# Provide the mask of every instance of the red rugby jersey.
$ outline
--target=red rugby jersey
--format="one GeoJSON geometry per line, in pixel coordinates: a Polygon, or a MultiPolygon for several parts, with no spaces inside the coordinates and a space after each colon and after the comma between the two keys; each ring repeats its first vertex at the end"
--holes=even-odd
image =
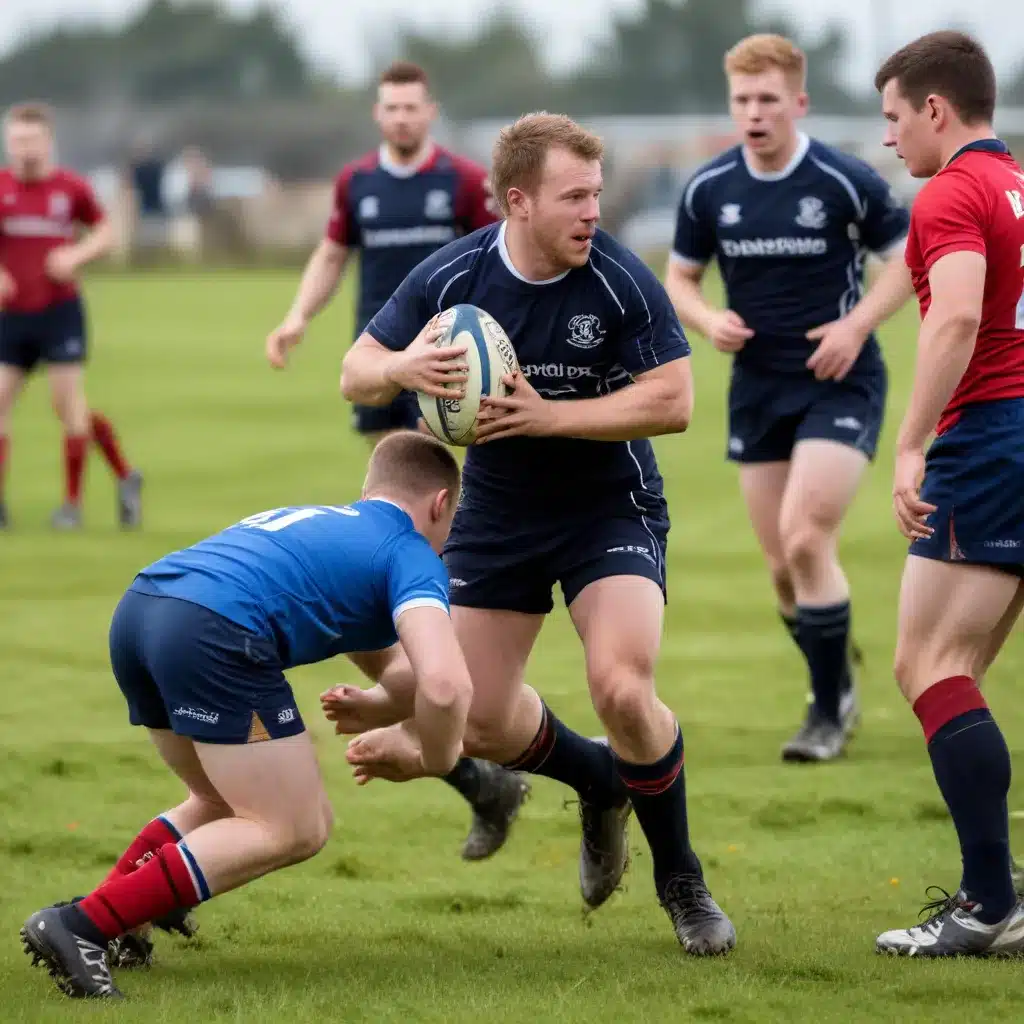
{"type": "Polygon", "coordinates": [[[972,359],[938,423],[939,435],[952,426],[964,405],[1024,396],[1024,172],[999,140],[985,140],[965,146],[919,193],[912,210],[906,254],[923,320],[931,304],[928,271],[943,255],[968,250],[984,255],[987,263],[981,322],[972,359]]]}
{"type": "Polygon", "coordinates": [[[92,227],[104,218],[104,212],[88,182],[73,172],[58,167],[40,181],[22,181],[7,168],[0,168],[0,264],[14,280],[16,291],[2,304],[5,311],[30,313],[42,310],[76,296],[78,292],[76,285],[53,282],[45,273],[45,259],[51,251],[76,240],[78,226],[92,227]]]}

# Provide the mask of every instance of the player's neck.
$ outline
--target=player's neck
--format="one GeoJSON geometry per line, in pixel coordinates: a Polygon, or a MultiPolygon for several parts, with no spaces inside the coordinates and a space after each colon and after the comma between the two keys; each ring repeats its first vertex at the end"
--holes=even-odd
{"type": "Polygon", "coordinates": [[[432,154],[434,147],[433,139],[427,137],[417,150],[410,154],[403,154],[386,142],[381,145],[381,161],[385,166],[406,172],[413,171],[427,162],[432,154]]]}
{"type": "Polygon", "coordinates": [[[19,181],[25,183],[38,183],[46,180],[52,175],[54,168],[52,164],[48,162],[36,168],[26,169],[17,167],[10,165],[11,174],[19,181]]]}
{"type": "Polygon", "coordinates": [[[568,273],[566,267],[555,263],[536,247],[529,238],[525,229],[512,220],[506,219],[500,230],[499,241],[499,249],[503,261],[511,272],[521,281],[532,284],[545,284],[553,282],[568,273]]]}
{"type": "Polygon", "coordinates": [[[941,163],[944,168],[963,147],[975,142],[996,139],[997,136],[992,125],[964,126],[949,133],[948,137],[944,139],[941,151],[941,163]]]}
{"type": "Polygon", "coordinates": [[[806,136],[794,127],[782,147],[774,153],[767,154],[754,152],[747,146],[743,146],[743,154],[748,169],[755,175],[769,175],[774,176],[789,170],[807,144],[806,136]]]}

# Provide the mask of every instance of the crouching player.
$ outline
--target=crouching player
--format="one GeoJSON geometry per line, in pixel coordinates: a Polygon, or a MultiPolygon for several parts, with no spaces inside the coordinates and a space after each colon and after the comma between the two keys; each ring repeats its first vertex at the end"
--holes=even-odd
{"type": "Polygon", "coordinates": [[[444,445],[418,433],[402,432],[384,439],[371,457],[362,500],[348,507],[286,507],[255,515],[187,549],[169,555],[140,572],[118,605],[110,629],[111,663],[134,724],[147,727],[161,757],[188,787],[188,798],[147,825],[106,880],[85,899],[37,910],[21,929],[26,952],[46,965],[60,989],[70,996],[119,998],[107,960],[108,946],[125,934],[318,853],[331,833],[332,815],[313,747],[283,670],[345,654],[385,686],[400,643],[416,678],[414,719],[423,773],[442,777],[459,759],[471,693],[470,678],[449,617],[447,573],[438,555],[447,537],[458,499],[459,466],[444,445]]]}

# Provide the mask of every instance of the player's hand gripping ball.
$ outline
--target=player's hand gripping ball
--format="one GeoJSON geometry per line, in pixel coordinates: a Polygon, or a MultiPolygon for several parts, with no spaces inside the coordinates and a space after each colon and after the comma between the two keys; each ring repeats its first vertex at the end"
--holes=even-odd
{"type": "Polygon", "coordinates": [[[489,396],[506,397],[510,392],[502,378],[519,372],[519,363],[511,342],[502,327],[484,310],[469,304],[459,304],[444,311],[436,318],[435,326],[443,331],[434,344],[440,347],[465,346],[467,350],[464,359],[468,369],[466,382],[451,386],[464,391],[463,397],[432,397],[418,392],[419,408],[429,431],[439,439],[453,445],[468,446],[476,440],[475,426],[483,397],[489,396]]]}

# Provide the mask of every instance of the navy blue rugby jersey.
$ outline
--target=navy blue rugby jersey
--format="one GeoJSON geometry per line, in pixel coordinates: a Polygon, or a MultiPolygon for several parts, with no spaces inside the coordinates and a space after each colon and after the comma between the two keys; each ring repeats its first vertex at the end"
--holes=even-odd
{"type": "MultiPolygon", "coordinates": [[[[809,329],[836,320],[850,311],[863,295],[865,259],[869,251],[884,254],[902,242],[909,230],[909,212],[896,201],[887,183],[864,161],[801,134],[798,149],[787,167],[777,172],[759,172],[747,163],[742,146],[733,147],[698,169],[679,200],[672,258],[687,264],[703,265],[716,258],[726,288],[728,304],[756,334],[735,357],[738,365],[767,370],[810,373],[804,365],[815,347],[805,336],[809,329]]],[[[871,336],[852,372],[877,370],[882,359],[876,339],[871,336]]]]}
{"type": "Polygon", "coordinates": [[[413,268],[425,258],[458,237],[496,221],[497,214],[487,183],[486,169],[437,145],[422,165],[407,169],[388,160],[385,146],[345,166],[336,179],[332,213],[325,234],[339,245],[360,249],[360,279],[355,332],[357,337],[413,268]]]}
{"type": "MultiPolygon", "coordinates": [[[[485,310],[501,324],[513,344],[523,373],[543,397],[560,401],[600,397],[631,384],[633,377],[690,354],[690,347],[670,301],[660,282],[638,257],[601,229],[594,237],[588,262],[545,281],[528,281],[513,267],[504,240],[505,224],[488,226],[452,243],[419,265],[366,328],[370,336],[393,351],[405,348],[434,314],[459,303],[469,303],[485,310]]],[[[565,438],[510,438],[468,448],[464,469],[464,503],[483,501],[492,515],[533,509],[547,519],[589,512],[644,512],[663,507],[662,482],[650,441],[612,442],[565,438]]]]}

